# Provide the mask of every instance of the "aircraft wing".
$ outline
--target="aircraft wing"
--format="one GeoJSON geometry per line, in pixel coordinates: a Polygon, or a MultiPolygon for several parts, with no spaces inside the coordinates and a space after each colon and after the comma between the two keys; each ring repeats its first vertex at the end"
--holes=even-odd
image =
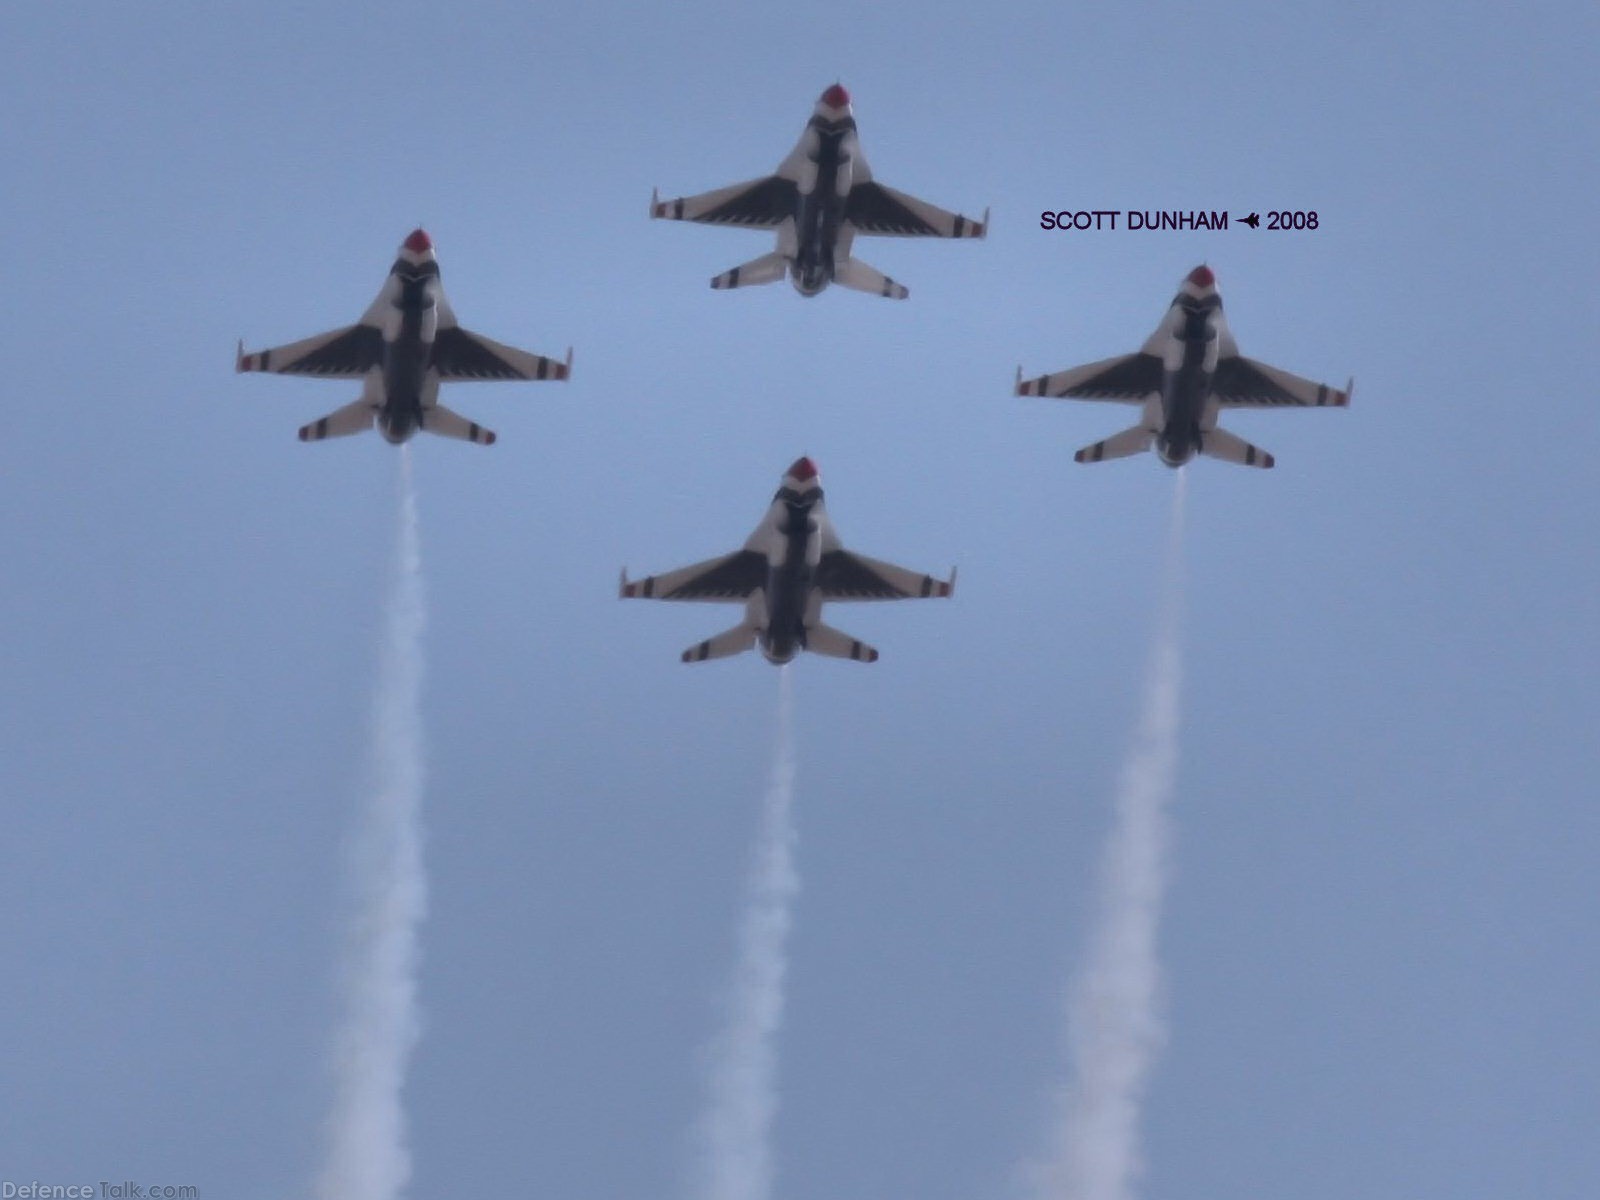
{"type": "Polygon", "coordinates": [[[755,228],[776,229],[797,213],[797,184],[779,173],[696,195],[664,201],[652,196],[651,215],[656,218],[755,228]]]}
{"type": "Polygon", "coordinates": [[[1141,403],[1152,393],[1161,391],[1163,364],[1161,357],[1141,352],[1106,359],[1025,381],[1019,377],[1015,389],[1016,395],[1103,400],[1127,403],[1141,403]]]}
{"type": "Polygon", "coordinates": [[[1220,407],[1344,406],[1349,403],[1350,387],[1343,391],[1306,379],[1242,356],[1234,356],[1220,360],[1213,378],[1212,391],[1220,407]]]}
{"type": "Polygon", "coordinates": [[[844,218],[861,234],[885,236],[916,236],[958,238],[983,238],[986,232],[987,218],[977,220],[951,212],[878,183],[868,180],[854,184],[846,201],[844,218]]]}
{"type": "Polygon", "coordinates": [[[564,362],[505,345],[456,325],[438,328],[433,347],[433,363],[442,382],[481,380],[491,381],[514,380],[566,380],[570,371],[570,357],[564,362]]]}
{"type": "Polygon", "coordinates": [[[756,551],[745,549],[669,572],[635,581],[628,580],[624,572],[619,591],[621,598],[648,598],[669,600],[724,602],[740,602],[766,584],[768,573],[767,557],[756,551]]]}
{"type": "Polygon", "coordinates": [[[822,553],[814,578],[814,586],[825,600],[894,600],[912,598],[947,597],[953,592],[954,577],[945,581],[892,564],[840,549],[822,553]]]}
{"type": "Polygon", "coordinates": [[[259,372],[339,378],[359,378],[382,362],[383,342],[381,330],[372,325],[358,324],[334,330],[282,346],[247,354],[240,345],[236,362],[237,372],[259,372]]]}

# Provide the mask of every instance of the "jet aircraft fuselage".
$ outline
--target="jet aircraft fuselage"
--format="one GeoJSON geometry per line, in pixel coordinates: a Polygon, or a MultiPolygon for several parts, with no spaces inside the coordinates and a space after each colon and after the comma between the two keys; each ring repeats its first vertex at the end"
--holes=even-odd
{"type": "Polygon", "coordinates": [[[1177,469],[1199,454],[1246,466],[1271,469],[1275,457],[1218,425],[1222,410],[1249,407],[1342,407],[1349,403],[1353,380],[1342,391],[1242,355],[1229,328],[1213,272],[1203,263],[1188,274],[1159,324],[1138,352],[1091,362],[1025,381],[1018,369],[1016,394],[1138,404],[1142,411],[1137,425],[1077,451],[1073,458],[1079,463],[1097,463],[1154,449],[1165,464],[1177,469]]]}
{"type": "Polygon", "coordinates": [[[875,662],[878,651],[821,620],[826,601],[879,600],[948,597],[954,588],[954,574],[948,581],[844,550],[828,514],[816,465],[804,456],[788,469],[760,522],[739,550],[668,572],[631,581],[623,570],[618,593],[623,598],[737,603],[745,609],[739,624],[683,651],[682,661],[695,663],[739,654],[757,647],[769,661],[780,666],[793,660],[801,651],[859,662],[875,662]]]}
{"type": "Polygon", "coordinates": [[[1172,344],[1165,355],[1161,397],[1163,424],[1157,438],[1157,452],[1168,467],[1179,468],[1198,454],[1219,353],[1219,336],[1215,321],[1221,311],[1220,297],[1214,291],[1200,297],[1181,292],[1173,304],[1177,312],[1172,344]]]}
{"type": "Polygon", "coordinates": [[[806,621],[815,569],[820,559],[820,524],[814,511],[822,496],[821,487],[813,486],[802,490],[786,484],[775,497],[774,508],[781,506],[774,527],[776,541],[769,551],[768,583],[763,597],[768,611],[759,640],[764,655],[776,665],[791,661],[806,645],[806,621]]]}
{"type": "Polygon", "coordinates": [[[718,290],[772,284],[787,278],[802,296],[817,296],[832,283],[885,298],[906,299],[910,290],[852,255],[857,236],[980,238],[986,233],[987,216],[978,222],[877,183],[862,151],[848,91],[836,82],[820,95],[797,143],[773,174],[699,194],[664,201],[653,191],[649,213],[658,218],[771,230],[777,237],[773,251],[714,276],[709,284],[718,290]]]}
{"type": "Polygon", "coordinates": [[[856,123],[852,115],[833,120],[819,112],[811,118],[805,136],[807,158],[814,166],[815,174],[812,189],[797,191],[796,235],[797,241],[790,269],[792,285],[804,296],[816,296],[834,279],[838,243],[851,182],[856,123]]]}
{"type": "Polygon", "coordinates": [[[383,402],[378,415],[378,427],[384,439],[396,444],[406,441],[422,426],[425,395],[429,403],[437,395],[438,381],[432,362],[437,325],[437,294],[440,272],[436,261],[413,262],[403,256],[395,262],[391,275],[392,304],[396,315],[385,325],[382,364],[383,402]]]}
{"type": "Polygon", "coordinates": [[[437,403],[441,382],[472,380],[561,380],[570,377],[571,351],[565,363],[505,345],[461,327],[441,286],[440,270],[430,236],[419,227],[406,238],[378,294],[357,323],[298,341],[248,354],[240,343],[235,370],[358,380],[362,386],[360,398],[298,429],[300,441],[317,441],[361,433],[375,428],[392,444],[404,443],[418,430],[484,445],[495,442],[495,433],[437,403]]]}

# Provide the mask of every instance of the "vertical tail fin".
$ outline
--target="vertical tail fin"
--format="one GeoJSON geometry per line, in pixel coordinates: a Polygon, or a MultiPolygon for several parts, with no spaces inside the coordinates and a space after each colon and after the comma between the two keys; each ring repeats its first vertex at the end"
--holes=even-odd
{"type": "Polygon", "coordinates": [[[1229,462],[1266,469],[1273,468],[1275,460],[1273,455],[1220,428],[1214,428],[1201,434],[1200,453],[1229,462]]]}
{"type": "Polygon", "coordinates": [[[787,269],[788,261],[785,255],[776,251],[762,256],[715,276],[709,286],[719,290],[772,283],[783,279],[787,269]]]}
{"type": "Polygon", "coordinates": [[[300,428],[297,435],[301,441],[315,441],[351,435],[373,429],[377,408],[369,399],[362,398],[333,411],[327,415],[300,428]]]}
{"type": "Polygon", "coordinates": [[[423,408],[422,428],[437,435],[464,440],[483,445],[492,445],[496,440],[497,434],[438,404],[423,408]]]}
{"type": "Polygon", "coordinates": [[[909,298],[909,289],[856,258],[850,257],[835,264],[834,281],[842,286],[887,298],[900,299],[909,298]]]}
{"type": "Polygon", "coordinates": [[[879,654],[876,649],[830,626],[817,622],[806,629],[806,649],[820,655],[870,663],[878,660],[879,654]]]}
{"type": "Polygon", "coordinates": [[[1150,450],[1154,442],[1155,432],[1143,426],[1137,426],[1118,433],[1109,438],[1077,451],[1074,457],[1078,463],[1096,462],[1123,457],[1150,450]]]}

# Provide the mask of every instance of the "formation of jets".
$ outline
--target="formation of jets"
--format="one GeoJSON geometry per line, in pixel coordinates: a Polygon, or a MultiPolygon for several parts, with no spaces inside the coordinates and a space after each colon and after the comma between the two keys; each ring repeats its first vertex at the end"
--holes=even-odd
{"type": "MultiPolygon", "coordinates": [[[[407,441],[418,429],[487,446],[497,435],[437,402],[441,383],[477,380],[567,380],[572,364],[506,345],[461,327],[444,292],[431,238],[419,228],[406,238],[377,298],[356,323],[280,347],[237,355],[236,370],[361,380],[360,397],[299,429],[300,440],[315,441],[376,429],[392,444],[407,441]]],[[[956,214],[876,182],[862,153],[849,93],[837,82],[822,93],[799,141],[772,175],[667,202],[652,194],[651,217],[775,231],[776,249],[710,280],[716,290],[771,283],[788,277],[803,296],[815,296],[832,283],[888,298],[906,299],[909,290],[852,255],[856,235],[982,239],[989,223],[956,214]]],[[[844,550],[826,510],[817,466],[805,456],[792,463],[761,522],[739,550],[682,568],[619,584],[622,598],[735,603],[745,609],[739,624],[684,651],[683,662],[732,656],[757,647],[774,664],[788,663],[801,651],[862,662],[877,661],[877,650],[820,620],[824,602],[949,597],[956,583],[844,550]]],[[[1211,268],[1203,264],[1190,272],[1157,329],[1136,353],[1104,359],[1025,381],[1017,371],[1016,395],[1120,402],[1140,407],[1139,423],[1075,453],[1077,462],[1098,462],[1154,449],[1168,466],[1179,467],[1198,454],[1269,469],[1275,458],[1217,425],[1225,407],[1347,406],[1354,385],[1337,390],[1241,355],[1229,329],[1211,268]]]]}

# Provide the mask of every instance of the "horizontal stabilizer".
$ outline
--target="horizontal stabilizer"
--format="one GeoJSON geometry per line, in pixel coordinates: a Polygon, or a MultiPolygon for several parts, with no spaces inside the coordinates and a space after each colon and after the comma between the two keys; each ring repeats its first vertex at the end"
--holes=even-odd
{"type": "Polygon", "coordinates": [[[1201,435],[1201,453],[1221,460],[1270,470],[1276,461],[1271,454],[1220,428],[1215,428],[1201,435]]]}
{"type": "Polygon", "coordinates": [[[909,298],[909,289],[856,258],[850,257],[835,265],[834,281],[842,286],[887,298],[900,299],[909,298]]]}
{"type": "Polygon", "coordinates": [[[1154,440],[1154,432],[1142,426],[1135,426],[1076,452],[1075,461],[1082,463],[1098,462],[1111,459],[1124,457],[1150,450],[1154,440]]]}
{"type": "Polygon", "coordinates": [[[484,445],[492,445],[496,440],[495,433],[441,405],[435,404],[424,409],[422,417],[422,428],[430,433],[484,445]]]}
{"type": "Polygon", "coordinates": [[[784,279],[789,260],[780,252],[772,252],[718,275],[711,280],[711,288],[720,290],[773,283],[784,279]]]}
{"type": "Polygon", "coordinates": [[[806,632],[806,649],[820,655],[870,663],[878,660],[879,652],[874,648],[828,625],[818,623],[809,627],[806,632]]]}
{"type": "Polygon", "coordinates": [[[695,645],[682,653],[682,662],[690,663],[731,656],[750,650],[755,644],[756,628],[742,624],[695,645]]]}
{"type": "Polygon", "coordinates": [[[300,428],[297,435],[301,441],[315,441],[365,432],[373,428],[377,407],[367,399],[363,398],[340,408],[329,414],[300,428]]]}

